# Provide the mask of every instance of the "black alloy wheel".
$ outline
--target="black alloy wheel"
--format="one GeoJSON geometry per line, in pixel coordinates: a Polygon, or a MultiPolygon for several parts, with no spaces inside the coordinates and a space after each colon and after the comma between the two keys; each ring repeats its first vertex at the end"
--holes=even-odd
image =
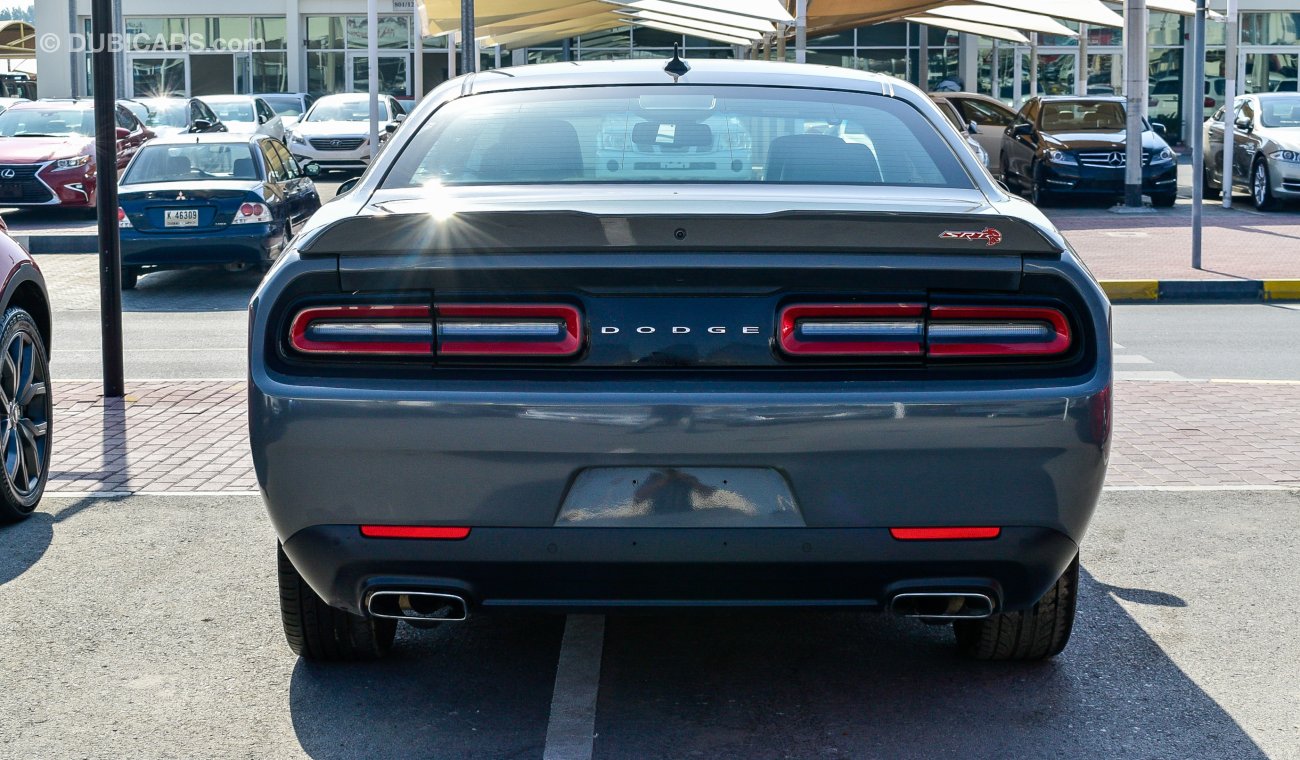
{"type": "Polygon", "coordinates": [[[48,477],[52,435],[53,402],[49,382],[48,362],[43,341],[32,317],[23,309],[13,308],[4,314],[2,336],[3,354],[0,358],[0,462],[4,471],[3,487],[0,491],[0,522],[13,522],[27,517],[36,507],[44,492],[48,477]]]}

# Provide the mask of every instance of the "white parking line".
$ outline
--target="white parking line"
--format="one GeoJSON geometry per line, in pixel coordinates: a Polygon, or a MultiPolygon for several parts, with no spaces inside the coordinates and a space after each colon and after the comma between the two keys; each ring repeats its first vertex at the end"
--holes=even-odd
{"type": "Polygon", "coordinates": [[[1112,357],[1115,364],[1153,364],[1152,360],[1140,355],[1117,354],[1112,357]]]}
{"type": "Polygon", "coordinates": [[[261,492],[253,490],[182,491],[158,490],[147,490],[134,491],[127,490],[113,491],[67,491],[47,490],[43,496],[50,498],[75,498],[79,499],[92,498],[120,498],[134,496],[200,497],[259,496],[261,492]]]}
{"type": "Polygon", "coordinates": [[[568,615],[558,663],[544,751],[544,760],[591,760],[594,748],[596,708],[600,675],[605,617],[601,615],[568,615]]]}
{"type": "Polygon", "coordinates": [[[1114,371],[1115,380],[1169,381],[1185,381],[1189,379],[1175,372],[1165,371],[1114,371]]]}

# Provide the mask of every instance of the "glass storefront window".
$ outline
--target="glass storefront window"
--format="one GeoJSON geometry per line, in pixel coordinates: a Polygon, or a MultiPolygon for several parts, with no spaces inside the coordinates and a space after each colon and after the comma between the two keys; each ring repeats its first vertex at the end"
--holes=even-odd
{"type": "Polygon", "coordinates": [[[307,57],[308,94],[318,97],[324,94],[347,92],[349,88],[345,73],[346,53],[338,52],[308,52],[307,57]]]}
{"type": "MultiPolygon", "coordinates": [[[[379,16],[378,47],[382,49],[398,49],[407,50],[412,47],[410,16],[379,16]]],[[[367,49],[369,31],[366,16],[347,16],[346,21],[346,47],[350,49],[367,49]]]]}
{"type": "Polygon", "coordinates": [[[132,50],[184,50],[186,46],[186,20],[182,18],[152,18],[132,17],[124,20],[126,32],[132,50]]]}
{"type": "Polygon", "coordinates": [[[1276,91],[1293,92],[1297,91],[1297,52],[1276,52],[1274,53],[1248,53],[1245,57],[1244,85],[1246,93],[1272,92],[1276,91]]]}
{"type": "Polygon", "coordinates": [[[683,38],[679,34],[647,28],[636,28],[632,33],[634,45],[641,48],[666,48],[671,49],[674,43],[681,43],[683,38]]]}
{"type": "Polygon", "coordinates": [[[1148,46],[1174,46],[1181,45],[1183,41],[1183,32],[1182,16],[1178,14],[1153,11],[1149,13],[1148,38],[1148,46]]]}
{"type": "Polygon", "coordinates": [[[288,76],[287,53],[252,53],[251,58],[251,86],[252,92],[261,93],[268,93],[287,92],[291,91],[288,76]]]}
{"type": "Polygon", "coordinates": [[[1240,27],[1242,44],[1259,45],[1300,45],[1300,36],[1297,23],[1300,18],[1300,13],[1243,13],[1240,27]]]}
{"type": "Polygon", "coordinates": [[[246,50],[251,36],[250,18],[246,17],[190,17],[189,22],[191,49],[240,50],[246,50]]]}
{"type": "Polygon", "coordinates": [[[857,30],[857,46],[862,47],[872,47],[901,46],[906,44],[908,23],[888,23],[861,28],[857,30]]]}
{"type": "Polygon", "coordinates": [[[185,94],[186,88],[185,58],[133,58],[130,63],[134,97],[168,97],[185,94]]]}
{"type": "Polygon", "coordinates": [[[883,49],[859,49],[854,64],[856,69],[894,76],[901,79],[906,79],[908,72],[908,61],[907,50],[903,48],[887,48],[883,49]]]}
{"type": "Polygon", "coordinates": [[[1075,69],[1077,57],[1077,53],[1040,53],[1038,66],[1039,86],[1039,93],[1043,95],[1072,95],[1075,90],[1075,69]]]}
{"type": "Polygon", "coordinates": [[[307,49],[339,50],[344,48],[343,22],[341,17],[327,16],[313,16],[307,18],[307,49]]]}
{"type": "Polygon", "coordinates": [[[1148,113],[1151,120],[1165,125],[1169,138],[1176,139],[1182,134],[1182,98],[1183,88],[1182,61],[1183,53],[1181,47],[1171,49],[1153,49],[1149,51],[1149,97],[1154,103],[1148,106],[1148,113]]]}
{"type": "Polygon", "coordinates": [[[631,49],[631,28],[621,28],[608,31],[585,35],[577,39],[579,46],[584,52],[587,48],[596,49],[631,49]]]}
{"type": "Polygon", "coordinates": [[[260,17],[254,19],[253,36],[266,50],[286,50],[288,37],[287,32],[287,19],[283,17],[260,17]]]}

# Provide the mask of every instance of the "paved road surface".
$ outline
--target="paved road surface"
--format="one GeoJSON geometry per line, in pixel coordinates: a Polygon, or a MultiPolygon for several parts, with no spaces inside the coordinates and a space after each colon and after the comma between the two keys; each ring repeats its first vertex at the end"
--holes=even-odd
{"type": "MultiPolygon", "coordinates": [[[[610,616],[602,639],[569,649],[565,661],[598,661],[599,680],[559,679],[566,690],[599,688],[594,715],[594,758],[936,758],[941,757],[1300,758],[1300,615],[1292,593],[1300,582],[1300,495],[1292,493],[1107,493],[1085,547],[1081,614],[1070,650],[1054,662],[1033,665],[973,664],[953,658],[949,631],[880,615],[771,613],[610,616]]],[[[31,522],[0,529],[0,601],[6,620],[0,631],[0,757],[408,757],[543,758],[555,695],[564,617],[544,615],[487,616],[429,632],[402,628],[394,658],[379,665],[325,666],[296,662],[280,636],[273,576],[274,537],[256,497],[190,498],[136,496],[119,500],[49,499],[31,522]]]]}

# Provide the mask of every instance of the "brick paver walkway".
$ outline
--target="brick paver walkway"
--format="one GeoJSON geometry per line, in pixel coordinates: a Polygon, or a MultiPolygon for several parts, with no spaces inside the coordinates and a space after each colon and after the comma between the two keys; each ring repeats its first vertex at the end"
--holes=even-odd
{"type": "MultiPolygon", "coordinates": [[[[97,383],[56,384],[56,447],[49,492],[122,491],[252,491],[256,486],[248,450],[244,383],[178,382],[174,383],[129,383],[130,395],[123,401],[103,401],[97,383]]],[[[1116,430],[1108,486],[1300,486],[1300,384],[1121,381],[1116,388],[1116,430]]]]}
{"type": "Polygon", "coordinates": [[[1300,279],[1300,214],[1295,210],[1261,213],[1252,210],[1247,199],[1236,199],[1234,209],[1226,211],[1216,204],[1204,204],[1202,270],[1191,268],[1191,204],[1182,201],[1175,208],[1142,215],[1119,215],[1102,208],[1070,208],[1048,209],[1048,215],[1083,258],[1098,280],[1132,279],[1300,279]]]}

